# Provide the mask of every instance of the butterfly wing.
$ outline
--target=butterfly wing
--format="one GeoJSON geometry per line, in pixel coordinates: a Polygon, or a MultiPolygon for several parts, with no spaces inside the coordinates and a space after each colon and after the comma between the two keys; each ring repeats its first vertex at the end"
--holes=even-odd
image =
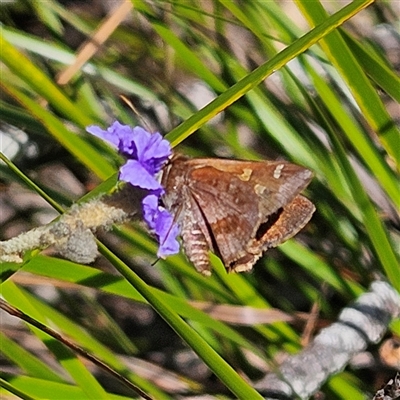
{"type": "Polygon", "coordinates": [[[246,184],[234,175],[227,177],[229,173],[223,172],[207,166],[207,167],[198,168],[192,171],[188,183],[188,188],[193,198],[198,205],[209,230],[213,249],[222,259],[225,265],[229,265],[233,260],[244,255],[246,246],[252,236],[254,229],[258,222],[258,205],[253,196],[249,196],[249,188],[246,184]]]}
{"type": "Polygon", "coordinates": [[[242,271],[249,270],[266,249],[277,245],[297,233],[309,220],[314,210],[313,204],[298,193],[306,187],[312,176],[311,171],[299,166],[284,162],[260,162],[214,159],[190,159],[177,155],[173,159],[163,177],[163,185],[166,189],[164,200],[165,205],[174,215],[181,228],[183,243],[187,256],[201,272],[209,274],[208,249],[220,256],[227,270],[242,271]]]}
{"type": "MultiPolygon", "coordinates": [[[[251,269],[252,266],[267,248],[275,246],[297,233],[308,221],[312,214],[311,207],[305,207],[305,202],[296,201],[292,206],[287,207],[293,202],[297,195],[308,183],[312,175],[311,171],[293,164],[277,162],[246,162],[231,160],[209,159],[204,160],[204,165],[201,159],[187,161],[190,165],[194,164],[188,175],[187,184],[192,196],[196,201],[208,225],[214,248],[217,253],[222,259],[227,269],[238,271],[251,269]],[[294,217],[287,219],[293,213],[294,217]]],[[[308,200],[301,197],[311,204],[308,200]]]]}

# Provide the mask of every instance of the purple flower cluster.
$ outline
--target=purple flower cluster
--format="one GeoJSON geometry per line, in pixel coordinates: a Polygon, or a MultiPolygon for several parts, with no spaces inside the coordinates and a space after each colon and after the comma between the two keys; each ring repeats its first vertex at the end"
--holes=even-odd
{"type": "Polygon", "coordinates": [[[174,223],[173,216],[164,208],[159,205],[160,196],[164,193],[164,189],[156,178],[156,174],[161,170],[171,153],[170,143],[158,133],[152,134],[140,127],[131,127],[127,125],[123,125],[116,121],[106,130],[102,130],[99,126],[90,126],[86,128],[88,132],[106,141],[118,150],[128,161],[120,168],[119,179],[141,188],[149,191],[149,195],[144,198],[142,202],[144,218],[148,225],[155,233],[159,241],[159,249],[157,255],[163,257],[168,255],[175,254],[179,251],[179,244],[176,238],[179,232],[178,225],[174,223]]]}

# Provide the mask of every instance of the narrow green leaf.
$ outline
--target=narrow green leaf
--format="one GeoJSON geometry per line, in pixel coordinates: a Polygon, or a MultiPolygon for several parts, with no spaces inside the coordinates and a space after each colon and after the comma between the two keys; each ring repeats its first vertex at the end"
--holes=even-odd
{"type": "Polygon", "coordinates": [[[38,103],[31,99],[13,86],[4,82],[0,82],[1,86],[22,104],[38,119],[43,123],[51,134],[68,150],[79,160],[101,178],[104,179],[109,178],[115,171],[114,167],[105,159],[100,156],[99,153],[82,138],[66,129],[62,122],[47,110],[41,107],[38,103]]]}
{"type": "MultiPolygon", "coordinates": [[[[29,326],[32,330],[54,354],[60,363],[69,373],[90,399],[107,399],[107,394],[94,377],[74,354],[63,345],[39,330],[33,327],[29,326]]],[[[2,294],[7,301],[29,315],[45,324],[46,322],[46,313],[42,313],[40,309],[32,303],[32,296],[26,296],[24,292],[16,285],[10,281],[8,281],[2,284],[2,294]]]]}
{"type": "Polygon", "coordinates": [[[163,301],[155,292],[150,289],[146,283],[125,264],[120,260],[116,256],[103,246],[100,247],[101,252],[141,295],[156,309],[159,314],[176,332],[199,356],[211,370],[215,373],[228,389],[240,399],[263,399],[260,395],[238,375],[234,369],[218,354],[210,347],[200,335],[181,319],[181,317],[174,312],[172,308],[163,301]]]}
{"type": "Polygon", "coordinates": [[[174,147],[207,122],[256,86],[263,80],[275,71],[279,69],[292,59],[305,51],[318,41],[327,35],[358,12],[373,2],[373,0],[356,0],[328,18],[318,26],[297,40],[278,54],[273,58],[257,68],[223,93],[210,103],[170,132],[166,137],[174,147]]]}
{"type": "MultiPolygon", "coordinates": [[[[77,284],[104,291],[106,293],[117,295],[140,302],[147,302],[124,278],[104,273],[94,268],[86,267],[64,260],[51,258],[39,255],[34,258],[24,266],[24,270],[37,275],[77,284]]],[[[190,305],[186,299],[182,299],[169,293],[164,292],[158,289],[150,288],[163,302],[173,309],[181,316],[199,322],[212,329],[241,346],[257,353],[255,347],[236,331],[225,324],[212,318],[207,314],[190,305]]],[[[82,338],[82,333],[80,330],[76,331],[67,330],[68,334],[75,338],[82,338]]],[[[90,343],[81,341],[80,344],[88,348],[92,348],[90,343]]],[[[64,322],[62,326],[64,330],[69,329],[64,322]]],[[[104,358],[110,364],[112,360],[104,358]]],[[[98,349],[95,350],[100,354],[98,349]]]]}
{"type": "Polygon", "coordinates": [[[18,366],[19,368],[30,376],[38,378],[62,383],[63,379],[58,375],[47,365],[37,357],[32,354],[15,342],[7,337],[4,333],[0,332],[0,352],[14,364],[18,366]]]}
{"type": "Polygon", "coordinates": [[[195,73],[217,91],[222,91],[226,90],[226,85],[210,71],[192,50],[188,47],[175,35],[170,30],[160,23],[155,21],[151,24],[155,30],[165,42],[169,44],[175,51],[175,56],[179,61],[184,63],[191,72],[195,73]]]}
{"type": "MultiPolygon", "coordinates": [[[[25,392],[21,390],[14,385],[10,383],[6,380],[1,377],[0,378],[0,387],[5,389],[7,391],[6,396],[8,392],[13,394],[24,400],[35,400],[35,398],[30,396],[25,392]]],[[[2,392],[4,391],[0,391],[0,395],[2,398],[2,392]]],[[[29,388],[27,392],[30,392],[29,388]]]]}
{"type": "MultiPolygon", "coordinates": [[[[321,41],[320,45],[341,74],[362,111],[364,116],[377,134],[386,150],[394,159],[400,169],[400,153],[398,149],[400,138],[400,134],[398,130],[392,122],[390,117],[376,91],[371,84],[355,57],[348,47],[338,31],[328,36],[321,41]]],[[[319,26],[325,23],[328,17],[328,13],[323,8],[319,1],[310,2],[305,0],[296,0],[305,17],[313,24],[319,26]]],[[[351,4],[362,4],[362,1],[355,1],[351,4]]]]}
{"type": "MultiPolygon", "coordinates": [[[[78,387],[70,384],[63,384],[35,378],[23,376],[8,376],[7,379],[11,385],[12,385],[23,393],[28,393],[32,396],[20,397],[24,399],[46,399],[69,400],[75,399],[78,400],[87,400],[92,399],[85,392],[85,391],[78,387]]],[[[112,400],[132,400],[132,398],[120,395],[116,395],[111,393],[107,393],[107,399],[112,400]]],[[[1,381],[0,386],[2,386],[1,381]]]]}
{"type": "Polygon", "coordinates": [[[324,103],[330,112],[332,117],[341,128],[344,135],[346,135],[353,145],[354,150],[357,152],[368,167],[372,174],[376,176],[378,181],[394,203],[398,202],[400,198],[400,189],[398,181],[393,172],[380,152],[369,136],[361,128],[347,111],[326,81],[313,69],[308,68],[315,86],[324,103]]]}
{"type": "Polygon", "coordinates": [[[342,29],[341,34],[344,39],[351,50],[356,56],[358,61],[366,72],[374,82],[378,85],[396,101],[400,104],[400,78],[393,69],[392,70],[374,54],[363,46],[348,33],[342,29]]]}
{"type": "Polygon", "coordinates": [[[94,122],[91,117],[82,113],[80,109],[74,105],[64,93],[53,82],[48,76],[44,74],[42,70],[32,63],[30,59],[21,53],[6,40],[2,34],[0,34],[0,60],[16,75],[32,88],[37,93],[44,97],[51,105],[63,115],[68,117],[82,127],[88,126],[94,122]]]}

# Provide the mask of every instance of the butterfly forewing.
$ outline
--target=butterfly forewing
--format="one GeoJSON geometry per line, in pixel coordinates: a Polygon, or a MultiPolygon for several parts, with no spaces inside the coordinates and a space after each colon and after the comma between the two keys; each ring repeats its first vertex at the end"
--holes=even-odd
{"type": "Polygon", "coordinates": [[[166,207],[175,217],[181,227],[184,250],[199,271],[209,273],[209,266],[205,257],[206,250],[211,250],[221,257],[227,270],[240,271],[249,270],[266,249],[277,245],[297,233],[309,220],[314,210],[313,204],[298,193],[306,187],[312,176],[311,171],[299,166],[285,162],[260,162],[214,159],[189,159],[175,154],[163,175],[162,183],[166,190],[164,201],[166,207]]]}
{"type": "Polygon", "coordinates": [[[189,174],[188,188],[198,204],[210,229],[213,240],[215,250],[222,259],[225,265],[227,265],[245,254],[247,244],[252,237],[259,220],[257,203],[252,196],[249,196],[249,191],[248,184],[239,179],[233,174],[220,171],[212,167],[205,166],[194,170],[189,174]],[[229,179],[226,179],[229,174],[229,179]]]}

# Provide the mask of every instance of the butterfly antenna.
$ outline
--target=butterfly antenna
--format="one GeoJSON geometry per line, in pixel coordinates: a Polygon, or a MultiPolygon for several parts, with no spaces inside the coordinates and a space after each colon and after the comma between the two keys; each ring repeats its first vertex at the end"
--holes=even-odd
{"type": "Polygon", "coordinates": [[[151,129],[146,121],[134,105],[125,95],[121,94],[119,96],[124,103],[129,107],[138,118],[141,122],[144,127],[150,132],[151,132],[151,129]]]}
{"type": "Polygon", "coordinates": [[[160,261],[161,258],[159,256],[155,261],[151,263],[151,265],[152,267],[156,265],[156,263],[160,261]]]}

